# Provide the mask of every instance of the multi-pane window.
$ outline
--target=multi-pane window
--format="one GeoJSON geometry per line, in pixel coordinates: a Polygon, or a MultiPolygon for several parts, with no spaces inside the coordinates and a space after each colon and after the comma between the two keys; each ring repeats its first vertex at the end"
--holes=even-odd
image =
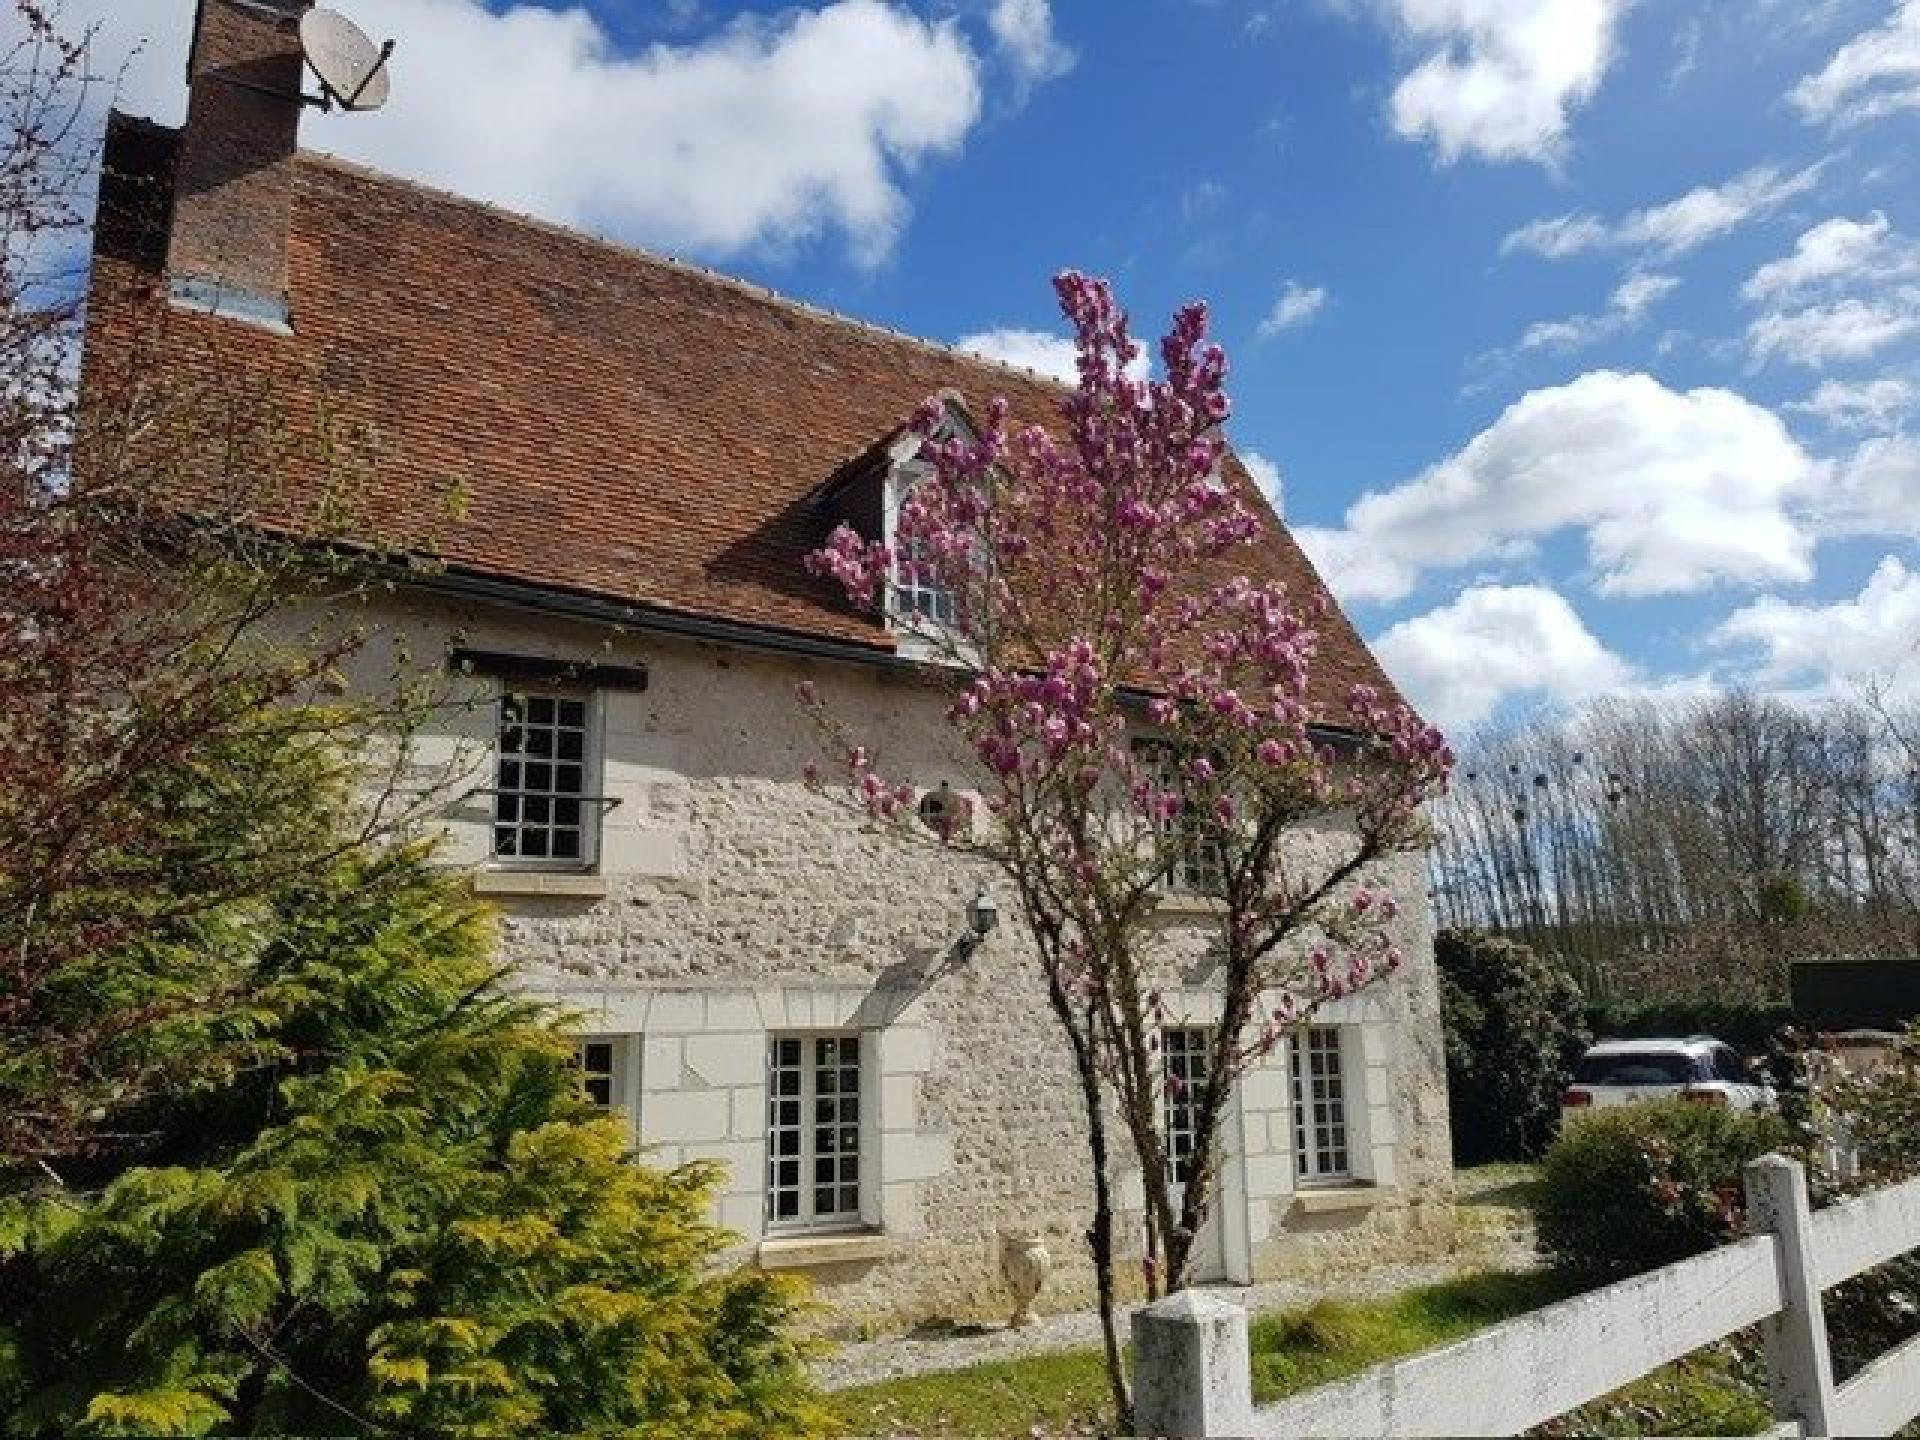
{"type": "Polygon", "coordinates": [[[888,600],[891,619],[902,626],[953,626],[958,610],[954,593],[941,584],[931,562],[931,552],[923,539],[905,539],[899,534],[901,510],[917,483],[923,483],[917,466],[903,473],[896,473],[889,481],[887,500],[887,539],[894,553],[888,600]]]}
{"type": "MultiPolygon", "coordinates": [[[[1160,826],[1162,832],[1177,841],[1163,884],[1171,892],[1199,895],[1218,895],[1222,888],[1224,859],[1220,838],[1210,817],[1186,808],[1160,826]]],[[[1190,788],[1183,772],[1183,758],[1175,747],[1155,740],[1136,743],[1136,754],[1158,787],[1184,796],[1190,788]]]]}
{"type": "Polygon", "coordinates": [[[853,1036],[777,1036],[770,1038],[768,1056],[767,1222],[776,1227],[834,1226],[857,1222],[860,1216],[860,1038],[853,1036]]]}
{"type": "Polygon", "coordinates": [[[1204,1028],[1169,1028],[1162,1032],[1164,1055],[1163,1081],[1164,1103],[1163,1117],[1173,1181],[1183,1185],[1191,1179],[1193,1156],[1196,1146],[1201,1093],[1207,1082],[1209,1059],[1209,1032],[1204,1028]]]}
{"type": "Polygon", "coordinates": [[[917,540],[896,544],[892,592],[895,617],[905,620],[918,620],[940,625],[952,625],[957,617],[953,593],[939,584],[929,564],[925,543],[917,540]]]}
{"type": "Polygon", "coordinates": [[[1319,1025],[1298,1031],[1289,1048],[1296,1172],[1302,1181],[1350,1178],[1351,1168],[1340,1029],[1319,1025]]]}
{"type": "Polygon", "coordinates": [[[577,1043],[575,1060],[582,1095],[588,1103],[602,1109],[611,1109],[620,1103],[622,1089],[621,1058],[618,1042],[607,1039],[584,1039],[577,1043]]]}
{"type": "Polygon", "coordinates": [[[592,819],[597,815],[588,799],[589,714],[587,700],[574,695],[513,692],[501,697],[498,723],[493,853],[499,859],[560,864],[585,864],[591,859],[592,819]]]}

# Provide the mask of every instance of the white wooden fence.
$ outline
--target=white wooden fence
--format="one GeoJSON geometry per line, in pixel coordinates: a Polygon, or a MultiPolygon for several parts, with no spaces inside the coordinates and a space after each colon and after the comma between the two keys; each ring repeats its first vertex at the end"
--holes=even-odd
{"type": "Polygon", "coordinates": [[[1920,1414],[1920,1339],[1907,1342],[1836,1388],[1828,1348],[1820,1291],[1920,1245],[1920,1180],[1811,1213],[1803,1168],[1777,1155],[1750,1164],[1745,1177],[1752,1237],[1698,1257],[1536,1311],[1458,1343],[1263,1407],[1252,1406],[1246,1315],[1237,1305],[1202,1292],[1181,1292],[1135,1314],[1136,1424],[1141,1435],[1174,1437],[1261,1436],[1510,1436],[1612,1391],[1702,1346],[1753,1324],[1763,1325],[1777,1435],[1886,1436],[1920,1414]]]}

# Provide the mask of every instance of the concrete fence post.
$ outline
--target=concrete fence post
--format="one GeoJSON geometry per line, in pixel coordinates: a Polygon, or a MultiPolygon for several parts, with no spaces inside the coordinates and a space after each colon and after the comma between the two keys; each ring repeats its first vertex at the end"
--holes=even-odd
{"type": "Polygon", "coordinates": [[[1251,1433],[1253,1414],[1247,1313],[1242,1307],[1198,1290],[1182,1290],[1136,1312],[1132,1319],[1135,1360],[1134,1391],[1135,1430],[1139,1436],[1195,1440],[1199,1437],[1245,1436],[1251,1433]]]}
{"type": "Polygon", "coordinates": [[[1824,1437],[1835,1435],[1837,1403],[1820,1286],[1812,1246],[1811,1213],[1804,1167],[1775,1153],[1751,1162],[1745,1169],[1745,1189],[1751,1230],[1774,1235],[1784,1310],[1763,1322],[1773,1412],[1777,1421],[1799,1424],[1802,1435],[1824,1437]]]}

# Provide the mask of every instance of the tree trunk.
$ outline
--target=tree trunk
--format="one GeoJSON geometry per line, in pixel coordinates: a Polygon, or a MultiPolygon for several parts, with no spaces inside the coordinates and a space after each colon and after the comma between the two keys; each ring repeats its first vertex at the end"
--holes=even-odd
{"type": "Polygon", "coordinates": [[[1114,1249],[1114,1215],[1108,1167],[1109,1152],[1104,1105],[1097,1062],[1096,1011],[1090,1004],[1084,1030],[1078,1022],[1071,1001],[1060,984],[1057,966],[1047,966],[1049,1001],[1071,1045],[1087,1120],[1094,1189],[1094,1213],[1086,1237],[1095,1268],[1098,1306],[1107,1373],[1116,1411],[1116,1433],[1127,1434],[1132,1430],[1132,1404],[1116,1320],[1114,1249]]]}
{"type": "Polygon", "coordinates": [[[1107,1170],[1108,1149],[1097,1075],[1090,1063],[1081,1068],[1081,1085],[1088,1116],[1090,1157],[1093,1167],[1096,1208],[1087,1236],[1095,1267],[1102,1340],[1109,1381],[1116,1408],[1116,1431],[1121,1434],[1132,1433],[1132,1405],[1117,1328],[1114,1278],[1113,1215],[1111,1188],[1107,1170]]]}

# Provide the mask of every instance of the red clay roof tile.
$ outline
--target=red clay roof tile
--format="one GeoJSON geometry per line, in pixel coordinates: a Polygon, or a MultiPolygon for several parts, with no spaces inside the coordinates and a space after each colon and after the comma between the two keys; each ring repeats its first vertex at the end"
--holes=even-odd
{"type": "MultiPolygon", "coordinates": [[[[88,340],[90,373],[135,364],[151,374],[237,372],[272,380],[289,415],[327,414],[331,428],[373,435],[377,459],[365,496],[371,523],[404,527],[434,512],[432,548],[447,565],[522,584],[890,650],[889,632],[802,568],[830,525],[810,499],[829,478],[899,426],[925,397],[949,389],[978,402],[1002,393],[1019,419],[1051,421],[1062,390],[1050,380],[778,297],[757,287],[306,152],[298,156],[290,257],[293,336],[283,337],[165,305],[159,286],[176,132],[115,116],[107,151],[88,340]]],[[[1393,688],[1337,606],[1323,625],[1314,696],[1331,711],[1354,682],[1393,688]]],[[[1327,591],[1278,519],[1245,567],[1308,600],[1327,591]]],[[[1235,459],[1229,471],[1251,493],[1252,483],[1235,459]]]]}

